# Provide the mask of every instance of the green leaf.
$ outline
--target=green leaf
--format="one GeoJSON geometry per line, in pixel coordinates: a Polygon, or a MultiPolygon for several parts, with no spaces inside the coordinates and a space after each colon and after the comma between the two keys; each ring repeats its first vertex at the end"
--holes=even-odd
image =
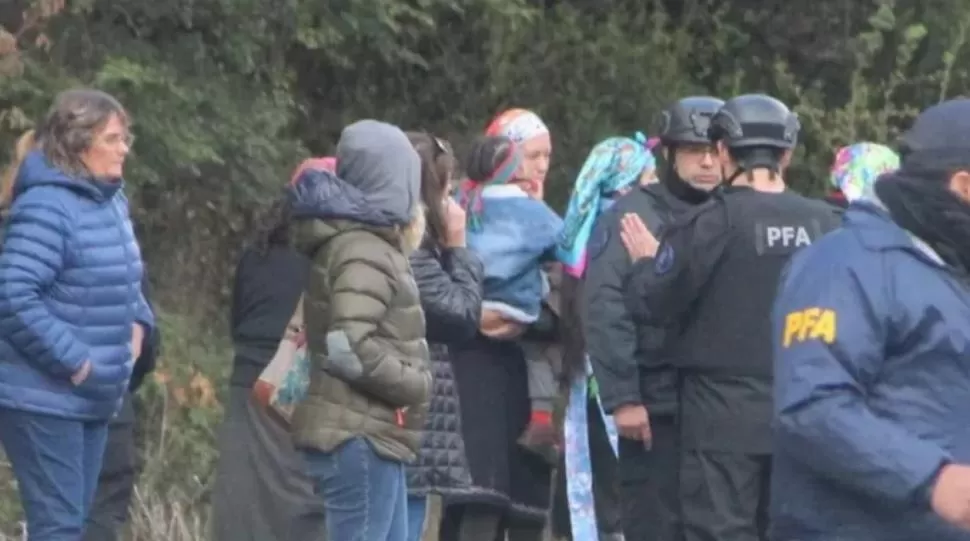
{"type": "Polygon", "coordinates": [[[879,7],[877,11],[870,17],[868,22],[873,29],[884,32],[888,32],[894,29],[896,25],[896,18],[892,7],[889,2],[884,2],[879,7]]]}

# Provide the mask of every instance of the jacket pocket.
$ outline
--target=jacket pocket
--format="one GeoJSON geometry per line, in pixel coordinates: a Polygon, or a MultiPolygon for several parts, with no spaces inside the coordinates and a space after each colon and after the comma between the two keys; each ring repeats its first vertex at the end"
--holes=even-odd
{"type": "Polygon", "coordinates": [[[351,346],[345,332],[341,330],[329,332],[326,336],[327,353],[323,367],[327,372],[348,382],[357,382],[363,374],[363,363],[351,346]]]}
{"type": "Polygon", "coordinates": [[[103,365],[92,362],[91,370],[86,379],[74,388],[77,395],[93,400],[104,400],[120,398],[124,393],[125,389],[116,378],[111,377],[111,368],[103,365]]]}
{"type": "Polygon", "coordinates": [[[410,365],[404,365],[401,374],[401,379],[395,390],[396,400],[398,407],[416,407],[426,405],[430,399],[433,382],[433,375],[429,368],[410,365]]]}
{"type": "Polygon", "coordinates": [[[326,337],[327,353],[321,366],[327,373],[381,400],[394,408],[401,408],[420,405],[429,399],[433,376],[426,365],[413,365],[402,360],[397,353],[382,356],[377,365],[371,366],[365,378],[363,362],[352,348],[345,332],[337,330],[329,332],[326,337]]]}

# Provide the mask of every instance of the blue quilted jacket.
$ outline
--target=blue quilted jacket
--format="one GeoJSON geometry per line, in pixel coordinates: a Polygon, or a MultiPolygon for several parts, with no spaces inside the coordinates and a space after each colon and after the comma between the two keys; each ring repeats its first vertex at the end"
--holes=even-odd
{"type": "Polygon", "coordinates": [[[5,222],[3,244],[0,254],[0,406],[72,419],[93,420],[110,418],[118,410],[134,366],[130,344],[132,325],[138,321],[150,331],[154,324],[153,315],[141,292],[143,268],[140,252],[131,224],[121,182],[109,183],[71,177],[51,165],[40,152],[33,152],[22,163],[14,187],[14,199],[5,222]],[[93,364],[90,376],[77,387],[69,379],[87,360],[93,364]]]}

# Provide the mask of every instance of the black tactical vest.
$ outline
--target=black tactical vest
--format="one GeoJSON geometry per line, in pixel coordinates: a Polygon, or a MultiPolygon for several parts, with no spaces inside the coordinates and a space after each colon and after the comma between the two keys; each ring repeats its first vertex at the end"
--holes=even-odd
{"type": "Polygon", "coordinates": [[[772,374],[772,333],[771,310],[782,272],[792,255],[839,225],[838,215],[833,208],[823,203],[805,198],[795,192],[767,193],[741,187],[728,189],[717,196],[725,207],[729,225],[726,247],[691,309],[684,319],[680,337],[676,342],[678,364],[689,371],[767,378],[772,374]]]}

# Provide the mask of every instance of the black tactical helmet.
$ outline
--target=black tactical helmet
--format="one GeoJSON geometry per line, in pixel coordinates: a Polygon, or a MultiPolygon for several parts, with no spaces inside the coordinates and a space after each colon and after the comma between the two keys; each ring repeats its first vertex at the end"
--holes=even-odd
{"type": "Polygon", "coordinates": [[[701,143],[699,144],[709,144],[708,131],[711,119],[716,112],[724,105],[723,101],[715,97],[703,96],[692,96],[680,100],[670,106],[660,115],[656,131],[663,145],[701,143]]]}
{"type": "Polygon", "coordinates": [[[711,121],[708,135],[711,142],[724,141],[729,148],[760,147],[768,147],[784,149],[790,149],[795,146],[800,127],[797,117],[784,103],[772,97],[762,94],[748,94],[729,99],[711,121]]]}

